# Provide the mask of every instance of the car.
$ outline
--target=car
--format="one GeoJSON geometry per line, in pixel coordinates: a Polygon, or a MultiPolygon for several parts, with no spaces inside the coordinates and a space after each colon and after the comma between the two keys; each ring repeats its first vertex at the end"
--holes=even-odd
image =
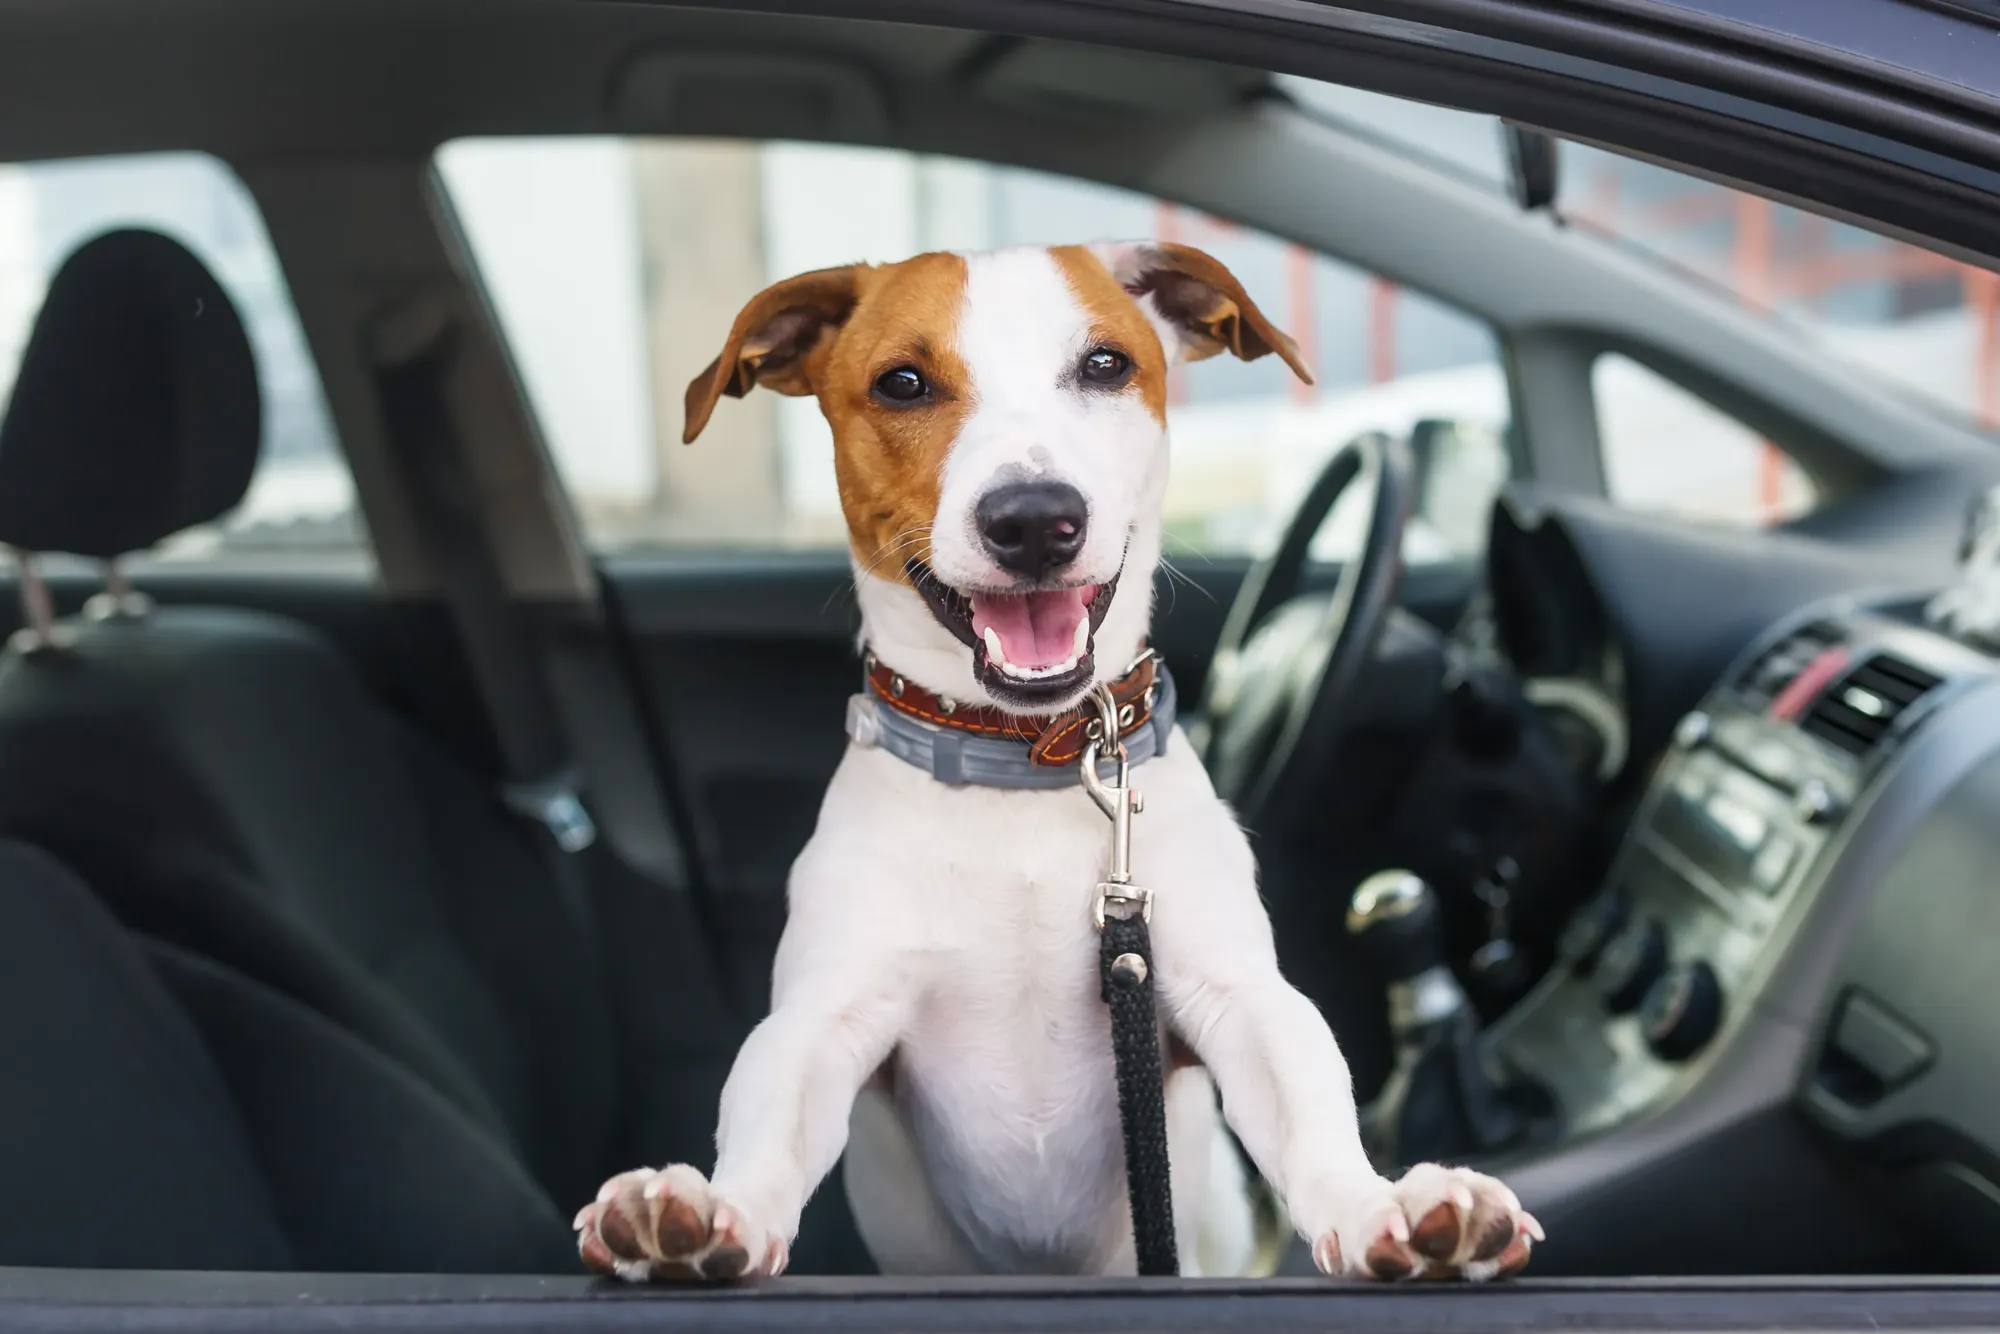
{"type": "Polygon", "coordinates": [[[2000,1230],[2000,1034],[1988,1002],[2000,778],[2000,610],[1991,606],[1991,490],[2000,479],[2000,11],[1988,0],[1489,0],[949,0],[650,4],[554,0],[75,0],[0,8],[0,534],[15,556],[0,682],[0,1327],[1029,1327],[1143,1320],[1166,1326],[2000,1328],[1990,1268],[2000,1230]],[[1176,373],[1169,549],[1153,645],[1174,669],[1193,744],[1253,835],[1284,968],[1335,1027],[1384,1166],[1443,1156],[1503,1175],[1549,1231],[1524,1279],[1477,1289],[1332,1284],[1291,1244],[1232,1280],[887,1279],[875,1273],[836,1170],[809,1206],[786,1279],[720,1288],[630,1290],[583,1273],[567,1221],[613,1170],[709,1157],[720,1081],[765,1004],[790,863],[811,832],[861,670],[829,444],[810,400],[745,398],[684,449],[680,397],[750,293],[796,270],[925,250],[1152,236],[1210,249],[1297,339],[1317,386],[1221,358],[1176,373]]]}

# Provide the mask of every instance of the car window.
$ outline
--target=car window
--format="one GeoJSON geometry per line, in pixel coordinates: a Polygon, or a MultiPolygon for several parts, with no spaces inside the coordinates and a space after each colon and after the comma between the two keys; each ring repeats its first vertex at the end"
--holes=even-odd
{"type": "Polygon", "coordinates": [[[1498,193],[1508,188],[1509,173],[1503,147],[1502,123],[1497,117],[1403,99],[1345,85],[1283,74],[1274,76],[1274,85],[1316,119],[1336,123],[1346,135],[1384,145],[1394,152],[1498,193]]]}
{"type": "MultiPolygon", "coordinates": [[[[1318,384],[1296,384],[1275,357],[1247,365],[1221,357],[1176,369],[1169,408],[1175,458],[1167,503],[1169,553],[1234,554],[1265,548],[1334,448],[1366,429],[1409,435],[1420,421],[1450,422],[1455,447],[1431,450],[1446,473],[1434,493],[1455,500],[1413,522],[1408,553],[1414,561],[1469,555],[1481,549],[1483,522],[1464,522],[1465,492],[1479,491],[1478,512],[1505,477],[1506,388],[1492,331],[1458,310],[1327,257],[1163,201],[1096,184],[1019,169],[893,151],[789,143],[602,138],[458,141],[439,153],[440,174],[588,539],[601,551],[669,545],[838,546],[844,542],[828,431],[812,399],[759,394],[725,405],[695,449],[680,444],[684,386],[711,361],[738,308],[762,286],[800,271],[862,259],[888,261],[926,250],[1153,237],[1199,245],[1232,267],[1273,320],[1296,336],[1318,384]]],[[[1353,549],[1363,515],[1355,496],[1322,529],[1318,550],[1333,557],[1353,549]]]]}
{"type": "Polygon", "coordinates": [[[1643,364],[1619,354],[1606,353],[1594,360],[1592,385],[1608,495],[1628,507],[1741,526],[1761,526],[1797,517],[1813,509],[1817,495],[1808,477],[1787,455],[1736,419],[1643,364]]]}
{"type": "Polygon", "coordinates": [[[1809,340],[1835,365],[1873,378],[1989,430],[2000,426],[2000,277],[1927,250],[1648,163],[1567,141],[1560,146],[1561,214],[1568,224],[1599,233],[1788,326],[1788,332],[1809,340]]]}
{"type": "Polygon", "coordinates": [[[356,554],[363,548],[350,476],[340,453],[321,385],[275,254],[247,189],[224,164],[206,155],[179,153],[0,165],[0,412],[11,389],[47,284],[67,257],[84,242],[110,229],[137,225],[171,235],[199,256],[233,298],[243,318],[257,358],[264,408],[262,452],[246,502],[223,521],[172,538],[148,557],[160,561],[212,560],[221,555],[356,554]]]}
{"type": "MultiPolygon", "coordinates": [[[[1566,224],[1610,239],[1683,281],[1702,286],[1785,325],[1789,335],[1810,339],[1828,360],[1990,431],[2000,427],[2000,276],[1912,245],[1593,146],[1564,141],[1560,143],[1558,212],[1566,224]]],[[[1635,505],[1745,523],[1794,516],[1816,500],[1809,481],[1791,460],[1700,400],[1632,362],[1602,360],[1596,386],[1601,419],[1609,425],[1604,465],[1613,495],[1635,505]],[[1648,401],[1699,432],[1688,440],[1703,460],[1703,480],[1677,477],[1672,459],[1645,459],[1637,452],[1647,432],[1639,404],[1648,401]],[[1640,396],[1628,405],[1606,400],[1626,391],[1640,396]],[[1736,477],[1725,495],[1718,478],[1736,477]]],[[[1509,180],[1500,119],[1288,75],[1275,82],[1309,114],[1427,165],[1497,193],[1509,180]]]]}

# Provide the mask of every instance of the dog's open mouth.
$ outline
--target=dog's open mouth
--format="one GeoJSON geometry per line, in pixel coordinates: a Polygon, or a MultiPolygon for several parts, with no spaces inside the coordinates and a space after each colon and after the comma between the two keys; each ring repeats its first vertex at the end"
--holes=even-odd
{"type": "Polygon", "coordinates": [[[945,584],[923,563],[910,562],[910,577],[937,619],[972,650],[976,677],[995,699],[1030,709],[1073,698],[1093,677],[1094,634],[1103,620],[1116,589],[1117,575],[1107,582],[1013,592],[960,591],[945,584]]]}

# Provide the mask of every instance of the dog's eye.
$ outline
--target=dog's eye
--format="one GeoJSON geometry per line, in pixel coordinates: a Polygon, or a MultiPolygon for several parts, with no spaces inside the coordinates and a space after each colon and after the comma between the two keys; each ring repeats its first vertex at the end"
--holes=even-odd
{"type": "Polygon", "coordinates": [[[924,397],[929,391],[930,387],[921,372],[910,366],[900,366],[885,372],[874,381],[874,393],[882,398],[897,403],[911,403],[924,397]]]}
{"type": "Polygon", "coordinates": [[[1120,380],[1131,368],[1131,361],[1126,355],[1111,348],[1097,347],[1086,353],[1079,364],[1079,375],[1086,382],[1096,384],[1113,384],[1120,380]]]}

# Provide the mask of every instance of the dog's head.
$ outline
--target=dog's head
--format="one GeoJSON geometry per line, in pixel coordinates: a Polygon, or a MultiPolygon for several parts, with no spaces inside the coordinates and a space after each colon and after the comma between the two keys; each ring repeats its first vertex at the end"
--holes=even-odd
{"type": "Polygon", "coordinates": [[[834,435],[839,493],[850,535],[865,636],[886,662],[937,693],[1023,712],[1057,711],[1125,670],[1146,637],[1167,472],[1166,410],[1168,366],[1226,351],[1249,361],[1275,351],[1301,378],[1311,378],[1291,339],[1271,325],[1224,266],[1199,250],[1167,244],[1113,244],[919,256],[897,264],[851,266],[799,275],[757,294],[737,317],[719,358],[687,389],[685,440],[698,436],[722,395],[741,396],[760,385],[789,395],[815,394],[834,435]]]}

